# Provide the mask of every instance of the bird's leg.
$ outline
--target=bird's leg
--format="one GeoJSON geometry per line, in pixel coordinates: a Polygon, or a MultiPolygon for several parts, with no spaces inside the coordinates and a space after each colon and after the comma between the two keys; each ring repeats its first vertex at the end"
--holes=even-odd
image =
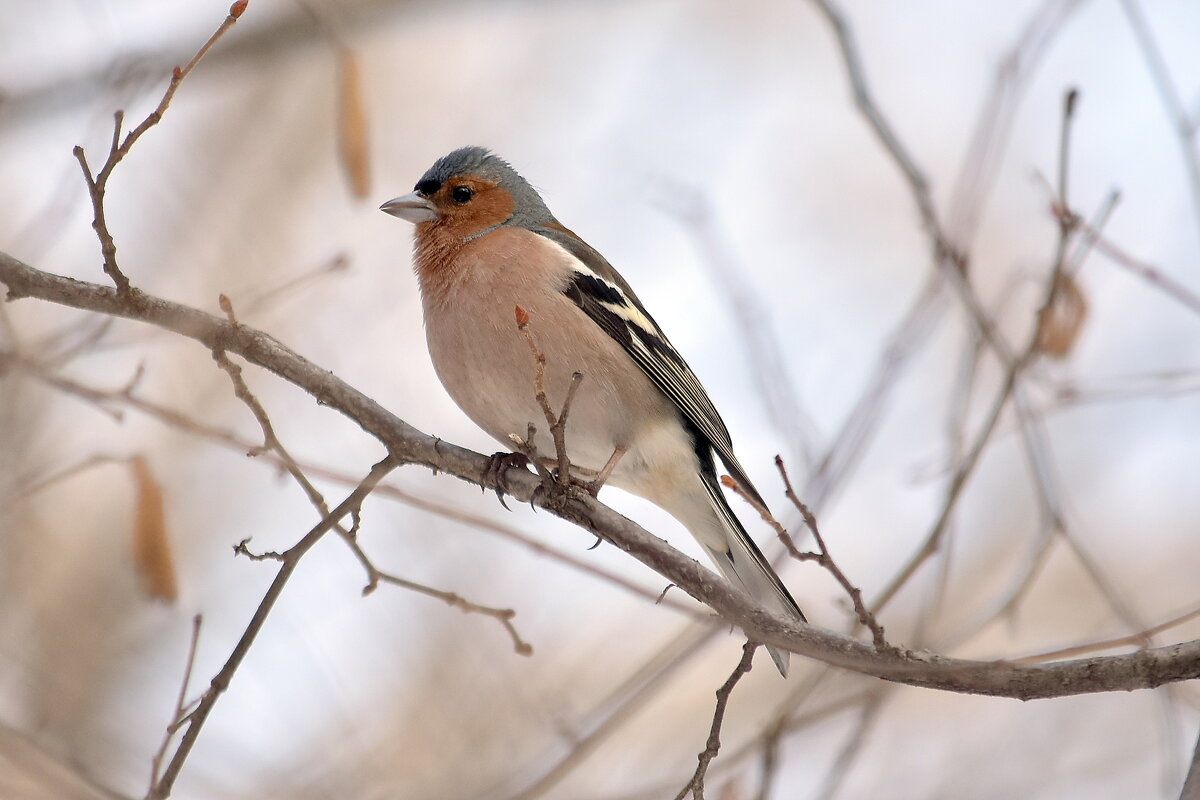
{"type": "Polygon", "coordinates": [[[604,486],[624,454],[628,451],[628,447],[624,447],[618,446],[598,474],[595,479],[590,482],[583,483],[582,486],[592,497],[596,497],[600,489],[604,486]]]}
{"type": "Polygon", "coordinates": [[[524,453],[500,451],[490,456],[487,464],[481,476],[481,481],[487,484],[493,484],[497,497],[506,510],[510,510],[504,499],[504,493],[508,491],[507,472],[509,468],[515,467],[523,469],[531,463],[529,459],[524,453]]]}
{"type": "Polygon", "coordinates": [[[508,437],[512,442],[518,453],[526,458],[525,465],[533,465],[542,482],[535,488],[529,499],[530,504],[535,510],[541,496],[549,490],[557,488],[557,481],[552,469],[553,463],[540,456],[534,443],[537,429],[532,422],[528,424],[525,438],[510,433],[508,437]]]}

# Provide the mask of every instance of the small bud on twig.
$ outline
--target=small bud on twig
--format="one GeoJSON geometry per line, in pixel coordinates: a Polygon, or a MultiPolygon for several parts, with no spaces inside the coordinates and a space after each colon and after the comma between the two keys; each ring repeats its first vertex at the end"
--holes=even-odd
{"type": "Polygon", "coordinates": [[[221,292],[218,298],[219,306],[227,318],[230,323],[236,327],[240,324],[236,318],[232,304],[229,298],[221,292]]]}

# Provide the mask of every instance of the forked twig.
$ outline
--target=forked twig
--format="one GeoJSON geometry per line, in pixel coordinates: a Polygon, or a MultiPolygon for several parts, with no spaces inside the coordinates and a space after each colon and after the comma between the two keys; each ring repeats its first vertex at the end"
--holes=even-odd
{"type": "MultiPolygon", "coordinates": [[[[494,618],[503,626],[511,638],[515,652],[521,655],[532,655],[532,646],[522,639],[512,621],[516,613],[512,608],[500,608],[474,603],[453,592],[438,589],[390,574],[378,569],[357,540],[359,517],[357,510],[352,512],[353,526],[349,529],[337,521],[333,528],[351,550],[367,575],[367,583],[363,589],[364,596],[372,593],[381,581],[436,598],[465,613],[475,613],[494,618]]],[[[218,365],[230,377],[236,397],[249,408],[259,424],[264,437],[263,444],[250,449],[247,454],[255,456],[270,452],[275,454],[284,468],[298,484],[322,517],[330,513],[324,498],[295,459],[278,438],[266,409],[250,389],[245,381],[242,368],[233,362],[224,351],[213,349],[213,357],[218,365]]],[[[244,540],[234,547],[235,553],[257,560],[283,560],[285,555],[272,552],[255,554],[247,548],[248,540],[244,540]]],[[[238,325],[231,301],[224,295],[220,295],[220,305],[231,325],[238,325]]]]}
{"type": "Polygon", "coordinates": [[[766,507],[751,496],[729,476],[722,476],[721,481],[724,486],[732,490],[756,510],[765,522],[771,525],[790,555],[797,560],[814,562],[828,571],[849,595],[859,622],[871,630],[875,647],[882,652],[894,652],[895,648],[886,641],[883,629],[863,601],[861,590],[850,581],[829,553],[814,516],[809,508],[799,498],[792,486],[781,457],[776,455],[775,462],[785,486],[785,495],[801,515],[813,536],[819,552],[802,551],[797,548],[791,535],[766,507]]]}
{"type": "Polygon", "coordinates": [[[138,125],[121,138],[124,111],[119,110],[114,113],[114,127],[107,158],[98,172],[92,172],[83,147],[76,145],[72,151],[83,172],[92,204],[94,216],[92,225],[100,241],[103,259],[103,270],[113,281],[118,291],[124,294],[131,290],[130,282],[116,263],[116,245],[107,225],[104,204],[107,182],[113,171],[144,133],[159,123],[183,80],[221,37],[234,25],[248,6],[248,0],[237,0],[230,7],[227,17],[184,67],[175,67],[167,88],[155,109],[138,125]]]}
{"type": "Polygon", "coordinates": [[[195,708],[186,718],[186,728],[178,746],[158,781],[146,795],[146,800],[162,800],[170,796],[175,782],[217,701],[226,690],[264,625],[271,611],[302,558],[338,521],[358,508],[380,480],[400,462],[390,455],[375,465],[368,474],[337,508],[327,515],[302,538],[281,555],[281,563],[275,578],[263,597],[251,620],[222,668],[214,677],[195,708]]]}
{"type": "MultiPolygon", "coordinates": [[[[530,316],[523,307],[515,306],[516,325],[528,345],[535,367],[535,398],[544,415],[555,446],[558,470],[557,482],[560,487],[570,486],[570,462],[565,443],[565,431],[571,406],[583,375],[579,372],[573,372],[560,412],[556,415],[546,396],[545,380],[546,356],[538,347],[532,333],[529,329],[530,316]]],[[[540,462],[533,441],[536,429],[531,421],[524,444],[529,451],[525,453],[536,465],[540,462]]]]}
{"type": "MultiPolygon", "coordinates": [[[[1021,352],[1006,364],[1004,377],[977,435],[952,475],[938,516],[920,547],[886,586],[871,607],[874,613],[879,613],[907,583],[925,562],[937,552],[966,486],[992,437],[1024,371],[1031,365],[1039,354],[1039,346],[1044,340],[1044,331],[1051,318],[1050,312],[1062,288],[1061,276],[1066,268],[1070,239],[1078,225],[1078,219],[1072,215],[1062,214],[1059,219],[1059,234],[1051,271],[1033,328],[1021,352]]],[[[1065,198],[1069,175],[1069,135],[1078,95],[1073,88],[1064,98],[1062,128],[1060,139],[1059,206],[1066,208],[1065,198]]]]}
{"type": "Polygon", "coordinates": [[[190,680],[194,665],[202,622],[202,615],[196,614],[193,618],[192,630],[181,682],[171,722],[167,727],[162,741],[151,762],[151,773],[147,796],[151,796],[160,779],[161,765],[173,736],[188,718],[186,697],[190,680]]]}

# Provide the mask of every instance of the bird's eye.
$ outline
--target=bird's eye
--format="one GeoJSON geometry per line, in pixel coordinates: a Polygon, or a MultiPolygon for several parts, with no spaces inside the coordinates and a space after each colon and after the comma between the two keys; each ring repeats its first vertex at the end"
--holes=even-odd
{"type": "Polygon", "coordinates": [[[473,196],[474,192],[470,186],[464,185],[460,185],[453,188],[451,192],[451,196],[454,201],[461,204],[470,201],[473,196]]]}

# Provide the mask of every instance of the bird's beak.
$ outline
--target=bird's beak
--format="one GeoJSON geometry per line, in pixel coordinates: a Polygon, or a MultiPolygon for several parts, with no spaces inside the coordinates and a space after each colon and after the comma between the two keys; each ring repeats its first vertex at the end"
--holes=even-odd
{"type": "Polygon", "coordinates": [[[437,216],[437,211],[429,200],[416,192],[391,199],[380,206],[380,210],[393,216],[415,223],[434,220],[437,216]]]}

